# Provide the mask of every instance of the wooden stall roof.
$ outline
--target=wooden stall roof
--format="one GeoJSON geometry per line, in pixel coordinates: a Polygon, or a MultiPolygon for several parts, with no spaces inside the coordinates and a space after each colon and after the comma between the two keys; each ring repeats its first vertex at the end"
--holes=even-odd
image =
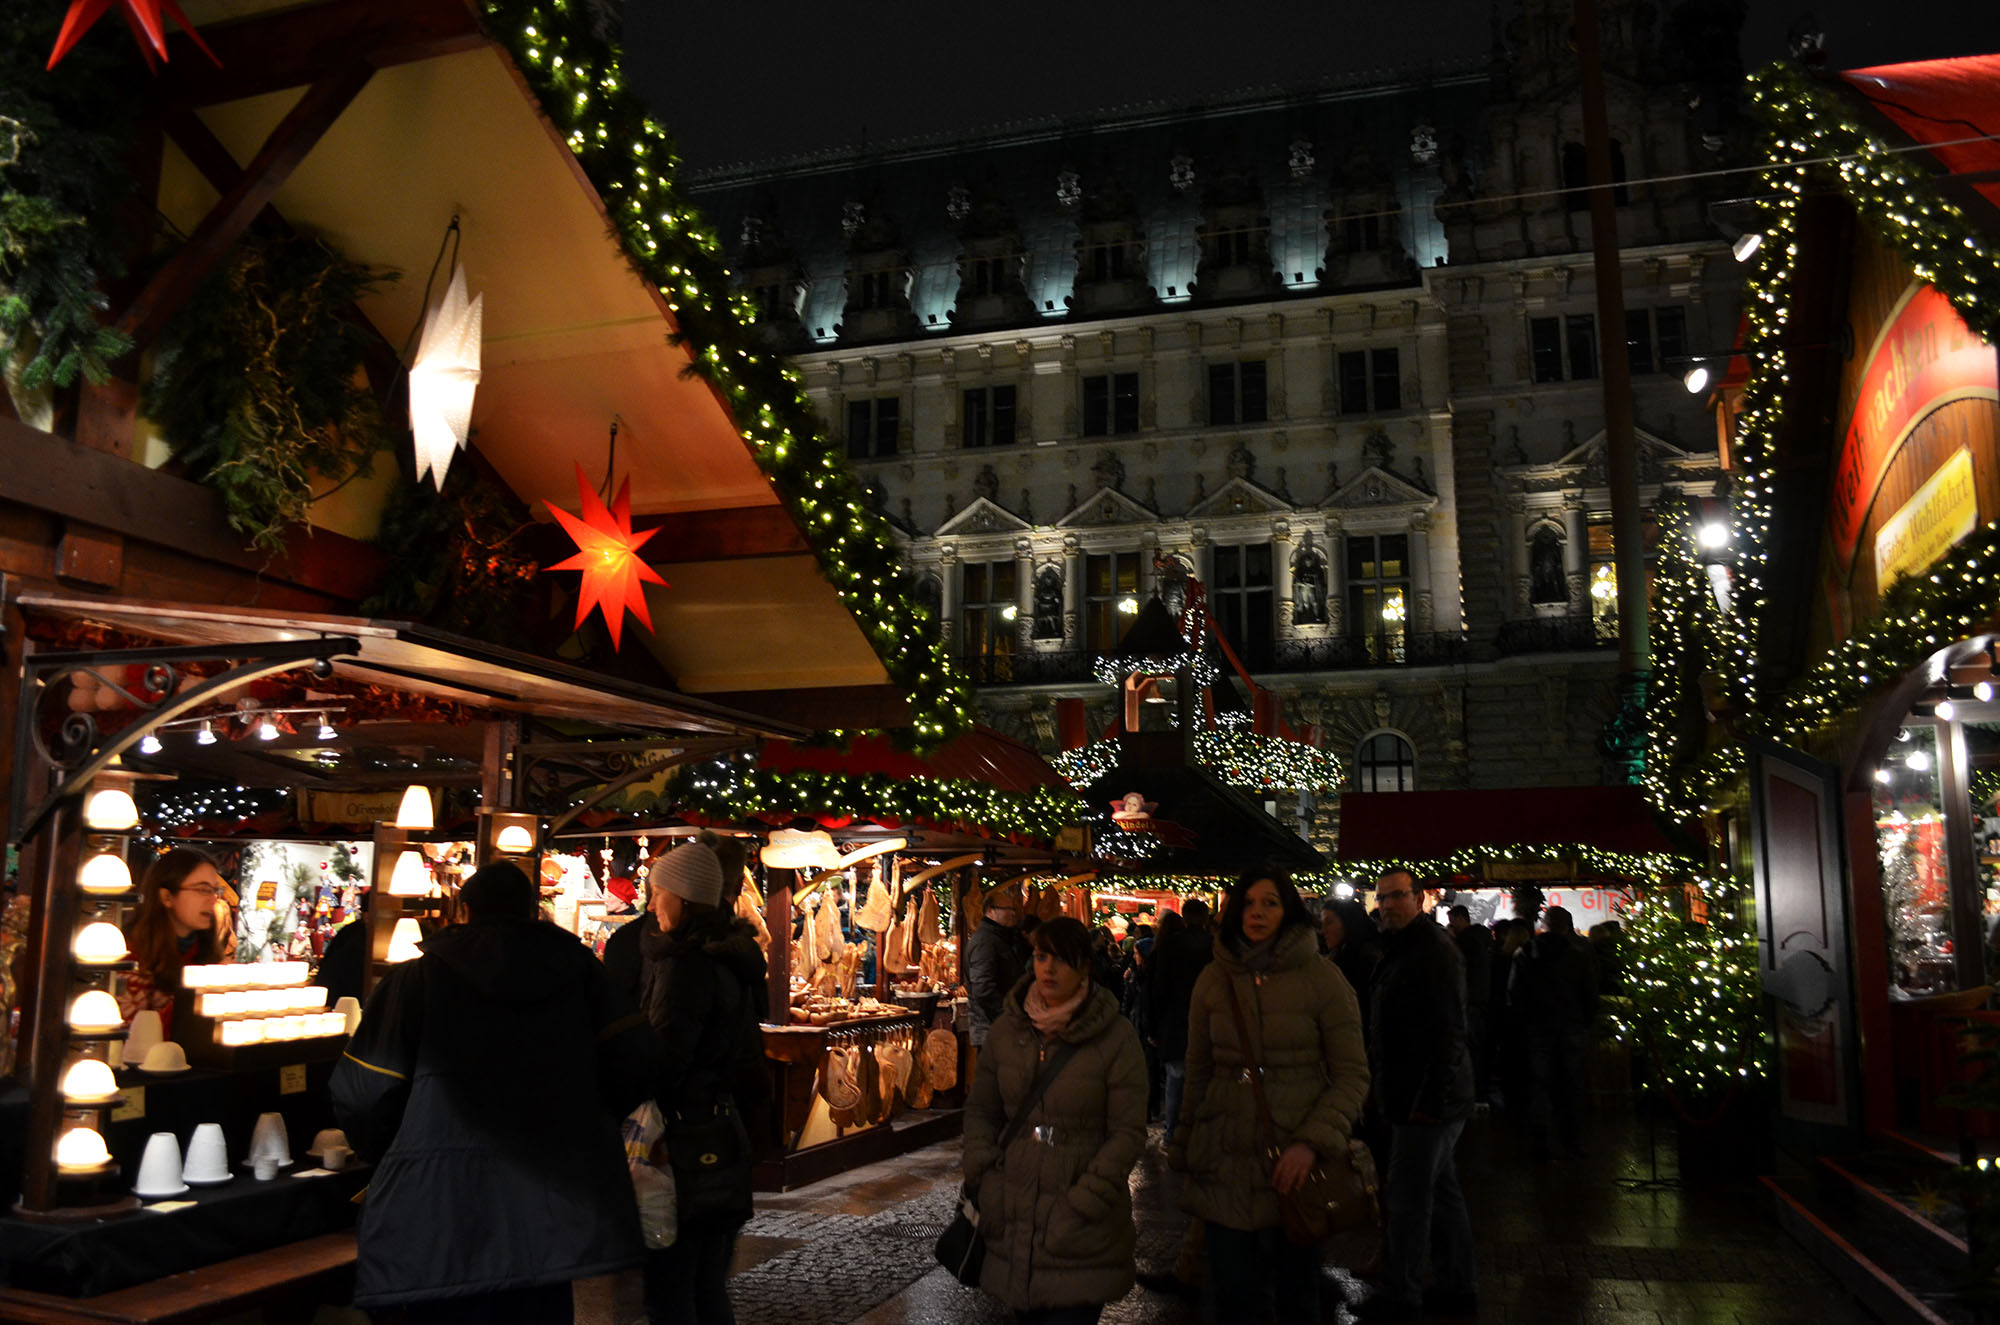
{"type": "Polygon", "coordinates": [[[1443,859],[1468,848],[1581,845],[1631,855],[1682,852],[1687,846],[1664,834],[1637,786],[1566,787],[1343,794],[1338,857],[1345,861],[1443,859]]]}

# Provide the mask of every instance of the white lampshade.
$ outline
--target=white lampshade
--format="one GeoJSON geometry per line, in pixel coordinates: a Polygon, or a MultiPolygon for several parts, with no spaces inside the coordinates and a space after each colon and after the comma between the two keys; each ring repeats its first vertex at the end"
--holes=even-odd
{"type": "Polygon", "coordinates": [[[423,935],[415,918],[405,917],[397,920],[392,933],[386,959],[389,963],[398,963],[414,959],[422,955],[419,946],[423,935]]]}
{"type": "Polygon", "coordinates": [[[106,1063],[97,1059],[79,1059],[66,1071],[61,1084],[61,1093],[65,1100],[74,1103],[98,1103],[110,1099],[117,1094],[118,1088],[112,1071],[106,1063]]]}
{"type": "Polygon", "coordinates": [[[130,890],[132,881],[129,868],[123,859],[114,854],[108,852],[95,855],[86,860],[79,872],[78,885],[83,892],[96,895],[118,894],[130,890]]]}
{"type": "Polygon", "coordinates": [[[66,1020],[73,1031],[85,1034],[101,1034],[117,1029],[125,1020],[113,996],[102,990],[87,990],[78,996],[70,1005],[66,1020]]]}
{"type": "Polygon", "coordinates": [[[127,943],[116,925],[97,920],[86,925],[77,933],[73,942],[73,953],[78,961],[87,965],[109,965],[123,961],[128,954],[127,943]]]}
{"type": "Polygon", "coordinates": [[[394,824],[396,828],[407,830],[430,830],[434,828],[433,804],[429,790],[418,784],[411,784],[404,793],[394,824]]]}
{"type": "Polygon", "coordinates": [[[88,827],[101,831],[126,831],[136,827],[139,821],[136,805],[130,793],[121,788],[105,788],[94,792],[87,803],[85,817],[88,827]]]}
{"type": "Polygon", "coordinates": [[[389,896],[419,897],[428,895],[431,889],[431,879],[419,852],[405,849],[398,857],[394,866],[388,889],[389,896]]]}
{"type": "Polygon", "coordinates": [[[408,371],[408,404],[418,479],[428,475],[440,491],[453,456],[467,443],[474,395],[481,376],[483,296],[469,298],[463,266],[456,266],[443,297],[425,319],[415,360],[408,371]]]}
{"type": "Polygon", "coordinates": [[[533,832],[523,824],[510,824],[500,829],[495,840],[495,849],[504,854],[525,854],[533,850],[535,841],[533,832]]]}
{"type": "Polygon", "coordinates": [[[59,1170],[65,1172],[80,1172],[101,1168],[111,1161],[103,1139],[93,1128],[79,1126],[66,1131],[58,1141],[55,1150],[55,1158],[59,1170]]]}

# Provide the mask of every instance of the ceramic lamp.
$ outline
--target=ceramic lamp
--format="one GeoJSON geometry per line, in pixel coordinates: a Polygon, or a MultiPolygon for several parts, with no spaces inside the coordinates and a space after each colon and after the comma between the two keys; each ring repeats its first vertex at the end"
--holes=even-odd
{"type": "Polygon", "coordinates": [[[55,1150],[55,1158],[59,1171],[67,1173],[79,1173],[100,1169],[111,1161],[103,1139],[93,1128],[79,1126],[66,1131],[58,1141],[55,1150]]]}
{"type": "Polygon", "coordinates": [[[418,897],[429,895],[431,886],[430,877],[420,854],[413,850],[404,850],[398,857],[393,869],[388,889],[389,896],[418,897]]]}
{"type": "Polygon", "coordinates": [[[79,962],[88,965],[110,965],[123,961],[129,952],[122,934],[115,925],[100,920],[84,925],[77,933],[73,942],[73,954],[79,962]]]}
{"type": "Polygon", "coordinates": [[[510,824],[500,830],[495,841],[496,850],[504,854],[520,855],[531,852],[534,847],[534,833],[525,826],[518,824],[510,824]]]}
{"type": "Polygon", "coordinates": [[[421,930],[415,918],[405,917],[397,920],[391,934],[386,960],[391,963],[401,963],[421,956],[420,944],[422,937],[421,930]]]}
{"type": "Polygon", "coordinates": [[[106,852],[92,856],[83,864],[78,877],[78,885],[83,892],[94,895],[113,895],[129,891],[132,885],[131,874],[125,861],[115,854],[106,852]]]}
{"type": "Polygon", "coordinates": [[[129,792],[121,788],[104,788],[93,793],[88,801],[85,813],[86,823],[91,829],[110,832],[129,831],[137,826],[139,818],[135,802],[129,792]]]}
{"type": "Polygon", "coordinates": [[[429,790],[418,784],[410,784],[404,794],[394,824],[397,829],[427,831],[434,828],[433,804],[429,790]]]}
{"type": "Polygon", "coordinates": [[[109,1065],[99,1059],[79,1059],[66,1071],[61,1084],[61,1092],[65,1101],[72,1103],[100,1103],[114,1097],[118,1090],[115,1078],[109,1065]]]}
{"type": "Polygon", "coordinates": [[[102,990],[86,990],[70,1004],[67,1019],[72,1031],[83,1034],[102,1034],[117,1029],[125,1020],[113,996],[102,990]]]}

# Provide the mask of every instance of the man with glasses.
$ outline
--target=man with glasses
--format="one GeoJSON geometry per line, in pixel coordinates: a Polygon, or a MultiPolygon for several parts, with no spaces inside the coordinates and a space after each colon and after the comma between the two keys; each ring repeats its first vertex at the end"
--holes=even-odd
{"type": "Polygon", "coordinates": [[[1378,1291],[1361,1309],[1360,1319],[1370,1322],[1417,1321],[1423,1314],[1476,1316],[1476,1276],[1469,1213],[1455,1170],[1454,1148],[1471,1108],[1473,1080],[1466,1038],[1464,962],[1448,933],[1423,909],[1423,891],[1409,871],[1391,870],[1376,883],[1383,953],[1373,980],[1369,1040],[1375,1109],[1390,1128],[1391,1140],[1385,1187],[1386,1223],[1378,1291]],[[1434,1270],[1435,1291],[1422,1291],[1427,1250],[1434,1270]]]}

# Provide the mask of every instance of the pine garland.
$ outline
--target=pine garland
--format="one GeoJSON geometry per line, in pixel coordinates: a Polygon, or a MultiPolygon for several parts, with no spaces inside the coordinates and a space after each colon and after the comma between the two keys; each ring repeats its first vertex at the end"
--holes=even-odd
{"type": "Polygon", "coordinates": [[[1713,1122],[1742,1088],[1768,1079],[1770,1056],[1755,932],[1730,900],[1715,891],[1707,895],[1708,924],[1688,920],[1683,901],[1671,889],[1658,889],[1624,911],[1623,954],[1630,997],[1616,1006],[1612,1018],[1618,1033],[1646,1068],[1647,1089],[1660,1090],[1683,1119],[1698,1124],[1713,1122]]]}
{"type": "Polygon", "coordinates": [[[419,621],[471,637],[517,647],[529,625],[524,619],[534,595],[533,580],[540,566],[521,552],[519,542],[532,524],[510,497],[468,463],[451,466],[441,492],[424,482],[399,485],[391,497],[375,542],[387,556],[388,570],[376,594],[359,606],[366,617],[419,621]]]}

